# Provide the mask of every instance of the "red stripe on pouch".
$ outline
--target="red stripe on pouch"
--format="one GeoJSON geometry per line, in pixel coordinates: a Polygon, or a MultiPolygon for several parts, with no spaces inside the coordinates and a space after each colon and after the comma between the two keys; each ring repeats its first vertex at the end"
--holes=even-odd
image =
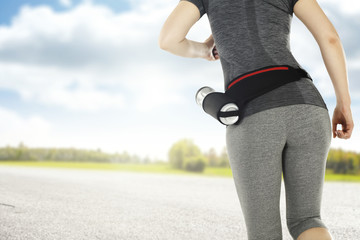
{"type": "Polygon", "coordinates": [[[290,68],[286,67],[274,67],[272,68],[266,69],[257,71],[252,73],[247,74],[235,80],[229,85],[227,89],[231,88],[233,85],[245,78],[258,74],[265,72],[276,70],[287,70],[290,68]]]}

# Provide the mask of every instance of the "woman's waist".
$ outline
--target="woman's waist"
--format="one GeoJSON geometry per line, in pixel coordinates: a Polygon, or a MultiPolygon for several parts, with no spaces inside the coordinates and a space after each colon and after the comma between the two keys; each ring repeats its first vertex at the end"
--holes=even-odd
{"type": "Polygon", "coordinates": [[[327,109],[327,106],[323,98],[318,90],[311,80],[306,78],[299,79],[301,80],[288,83],[274,89],[246,102],[244,106],[244,114],[247,115],[251,113],[274,107],[290,105],[295,104],[307,104],[316,105],[327,109]]]}

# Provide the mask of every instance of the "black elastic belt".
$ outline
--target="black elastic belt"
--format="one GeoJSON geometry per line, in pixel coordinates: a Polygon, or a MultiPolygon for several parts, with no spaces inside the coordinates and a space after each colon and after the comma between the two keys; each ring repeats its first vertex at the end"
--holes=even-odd
{"type": "Polygon", "coordinates": [[[241,75],[230,81],[226,87],[225,94],[229,96],[234,99],[239,107],[239,111],[220,112],[220,117],[225,117],[234,116],[235,113],[240,115],[243,109],[243,105],[248,101],[276,88],[287,83],[299,80],[302,78],[309,78],[312,82],[312,79],[308,73],[304,70],[300,68],[295,68],[288,65],[279,65],[275,66],[268,66],[264,68],[259,69],[241,75]]]}

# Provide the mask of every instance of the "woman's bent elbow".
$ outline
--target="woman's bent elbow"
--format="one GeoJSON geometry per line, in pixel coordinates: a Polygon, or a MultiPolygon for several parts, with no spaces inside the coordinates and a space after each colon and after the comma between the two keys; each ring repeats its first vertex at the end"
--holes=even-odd
{"type": "Polygon", "coordinates": [[[158,41],[158,45],[161,49],[166,50],[168,47],[167,43],[161,38],[159,37],[158,41]]]}
{"type": "Polygon", "coordinates": [[[158,39],[158,44],[161,49],[165,50],[169,50],[173,44],[173,41],[167,37],[160,35],[158,39]]]}
{"type": "Polygon", "coordinates": [[[341,40],[340,39],[338,35],[336,35],[328,37],[328,43],[332,44],[332,45],[340,43],[341,40]]]}
{"type": "Polygon", "coordinates": [[[320,48],[326,49],[330,47],[337,47],[341,45],[341,41],[339,36],[335,35],[331,35],[331,36],[324,37],[322,40],[318,41],[320,48]]]}

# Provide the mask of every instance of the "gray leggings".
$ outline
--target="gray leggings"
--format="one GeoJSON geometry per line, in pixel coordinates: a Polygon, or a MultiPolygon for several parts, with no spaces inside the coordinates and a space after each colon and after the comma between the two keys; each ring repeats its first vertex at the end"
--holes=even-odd
{"type": "Polygon", "coordinates": [[[282,240],[282,230],[280,214],[280,196],[282,175],[283,173],[286,196],[286,209],[287,227],[293,239],[297,239],[302,232],[310,228],[317,227],[327,228],[320,216],[321,203],[326,161],[331,141],[332,134],[330,117],[327,109],[315,105],[305,104],[297,104],[268,109],[245,117],[239,125],[231,125],[226,127],[226,142],[229,159],[236,188],[246,225],[248,240],[282,240]]]}

